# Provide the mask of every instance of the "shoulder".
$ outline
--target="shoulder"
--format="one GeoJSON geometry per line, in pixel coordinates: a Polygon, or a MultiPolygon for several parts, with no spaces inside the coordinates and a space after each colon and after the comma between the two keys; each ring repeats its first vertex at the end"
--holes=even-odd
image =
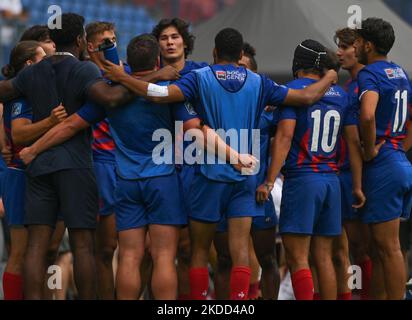
{"type": "Polygon", "coordinates": [[[291,81],[287,83],[286,82],[286,87],[290,88],[291,89],[301,89],[308,85],[308,83],[307,83],[301,79],[296,79],[291,81]]]}
{"type": "Polygon", "coordinates": [[[205,62],[196,62],[191,60],[187,60],[186,63],[185,68],[189,69],[190,70],[200,69],[205,67],[209,66],[209,64],[205,62]]]}
{"type": "Polygon", "coordinates": [[[97,66],[93,62],[89,61],[79,61],[79,60],[75,63],[74,68],[75,68],[79,70],[93,70],[99,72],[101,72],[100,71],[97,66]]]}
{"type": "Polygon", "coordinates": [[[358,75],[358,79],[362,79],[366,77],[373,77],[377,79],[384,74],[385,70],[384,68],[376,63],[373,63],[373,64],[365,66],[364,68],[359,71],[358,75]]]}

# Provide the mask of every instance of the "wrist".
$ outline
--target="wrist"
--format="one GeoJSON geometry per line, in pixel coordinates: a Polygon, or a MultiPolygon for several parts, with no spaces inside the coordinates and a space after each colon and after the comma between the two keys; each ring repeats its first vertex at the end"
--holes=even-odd
{"type": "Polygon", "coordinates": [[[275,182],[269,179],[267,179],[264,181],[264,185],[267,185],[273,187],[275,183],[275,182]]]}
{"type": "Polygon", "coordinates": [[[52,116],[49,116],[47,119],[47,124],[49,128],[52,128],[56,123],[54,121],[52,116]]]}
{"type": "Polygon", "coordinates": [[[32,145],[28,147],[27,146],[27,150],[30,151],[28,152],[34,156],[37,156],[38,154],[38,149],[37,149],[35,144],[32,145]]]}

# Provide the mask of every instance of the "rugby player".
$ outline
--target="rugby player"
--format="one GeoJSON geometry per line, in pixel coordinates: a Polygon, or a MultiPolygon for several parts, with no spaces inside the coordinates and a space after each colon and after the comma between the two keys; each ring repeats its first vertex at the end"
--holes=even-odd
{"type": "Polygon", "coordinates": [[[360,103],[360,131],[364,149],[364,186],[365,194],[368,200],[361,213],[362,222],[368,224],[371,233],[372,245],[377,252],[377,256],[372,255],[374,269],[380,265],[383,269],[386,298],[399,300],[404,298],[406,280],[405,269],[399,241],[399,230],[400,218],[408,218],[411,212],[412,200],[412,167],[406,157],[402,144],[404,138],[411,135],[411,129],[407,130],[406,124],[409,118],[409,106],[412,100],[410,81],[406,73],[402,67],[393,62],[389,61],[387,56],[392,48],[395,41],[395,34],[392,26],[389,22],[376,18],[369,18],[362,21],[362,28],[357,30],[358,37],[355,43],[356,53],[359,63],[366,65],[358,74],[359,97],[360,103]]]}

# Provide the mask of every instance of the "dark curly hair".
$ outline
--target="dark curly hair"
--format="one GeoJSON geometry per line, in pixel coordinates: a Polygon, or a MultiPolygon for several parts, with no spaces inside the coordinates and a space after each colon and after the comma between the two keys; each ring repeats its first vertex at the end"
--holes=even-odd
{"type": "Polygon", "coordinates": [[[238,31],[232,28],[225,28],[218,33],[215,38],[215,47],[218,58],[225,60],[229,62],[236,62],[240,59],[241,51],[242,53],[244,43],[242,34],[238,31]]]}
{"type": "Polygon", "coordinates": [[[74,13],[64,13],[61,17],[62,25],[62,29],[49,29],[50,34],[50,38],[55,42],[57,48],[62,47],[66,47],[75,43],[77,38],[83,36],[85,32],[84,25],[85,21],[84,17],[74,13]]]}
{"type": "Polygon", "coordinates": [[[381,55],[387,55],[392,48],[395,41],[395,35],[393,27],[390,23],[379,18],[369,18],[362,21],[362,28],[357,30],[358,35],[364,39],[365,41],[369,41],[374,44],[376,52],[381,55]]]}
{"type": "Polygon", "coordinates": [[[195,36],[189,31],[190,27],[190,23],[187,22],[179,18],[174,18],[170,19],[164,19],[160,20],[158,24],[153,28],[152,33],[155,38],[159,41],[160,36],[163,30],[171,26],[175,27],[180,35],[182,36],[184,43],[186,47],[184,51],[186,58],[192,53],[194,48],[195,36]]]}
{"type": "Polygon", "coordinates": [[[36,41],[43,42],[49,39],[50,39],[49,29],[48,29],[47,25],[35,25],[24,31],[23,35],[21,36],[20,41],[29,41],[31,40],[36,41]]]}
{"type": "Polygon", "coordinates": [[[256,50],[253,46],[246,42],[245,42],[243,46],[243,49],[244,55],[248,57],[250,61],[252,70],[258,70],[258,67],[257,62],[255,58],[256,54],[256,50]]]}

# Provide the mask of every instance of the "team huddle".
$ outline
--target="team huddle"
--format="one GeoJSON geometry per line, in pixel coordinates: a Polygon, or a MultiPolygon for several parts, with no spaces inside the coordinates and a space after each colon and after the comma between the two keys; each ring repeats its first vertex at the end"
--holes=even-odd
{"type": "Polygon", "coordinates": [[[178,18],[161,20],[151,33],[135,36],[127,46],[127,64],[108,58],[103,49],[105,44],[116,44],[115,26],[108,22],[93,22],[84,27],[84,18],[74,13],[62,14],[62,29],[49,29],[45,26],[34,26],[26,31],[10,55],[10,63],[2,69],[6,80],[0,81],[0,101],[4,103],[1,139],[2,155],[8,167],[3,177],[2,197],[11,237],[11,249],[3,280],[5,299],[43,299],[47,266],[54,263],[56,247],[67,227],[73,257],[74,277],[79,299],[140,299],[144,290],[154,299],[207,300],[209,292],[209,268],[211,247],[217,252],[217,266],[213,274],[215,299],[245,300],[255,297],[251,251],[261,268],[260,287],[262,299],[278,299],[279,273],[276,260],[276,233],[280,234],[296,300],[352,300],[348,269],[354,263],[362,270],[361,299],[404,299],[406,272],[399,241],[400,219],[408,219],[412,208],[412,168],[404,152],[412,147],[412,134],[408,130],[412,89],[406,71],[386,58],[395,41],[394,30],[388,22],[373,17],[364,20],[360,29],[341,28],[335,32],[336,51],[309,38],[296,46],[291,67],[294,80],[283,86],[258,73],[255,49],[233,28],[222,29],[216,36],[212,64],[187,60],[193,49],[195,38],[190,32],[188,23],[178,18]],[[279,180],[283,181],[282,198],[278,220],[271,191],[279,180]],[[337,84],[339,68],[349,72],[350,79],[344,88],[337,84]],[[112,260],[118,247],[117,270],[113,271],[112,260]],[[171,132],[171,141],[158,133],[171,132]]]}

